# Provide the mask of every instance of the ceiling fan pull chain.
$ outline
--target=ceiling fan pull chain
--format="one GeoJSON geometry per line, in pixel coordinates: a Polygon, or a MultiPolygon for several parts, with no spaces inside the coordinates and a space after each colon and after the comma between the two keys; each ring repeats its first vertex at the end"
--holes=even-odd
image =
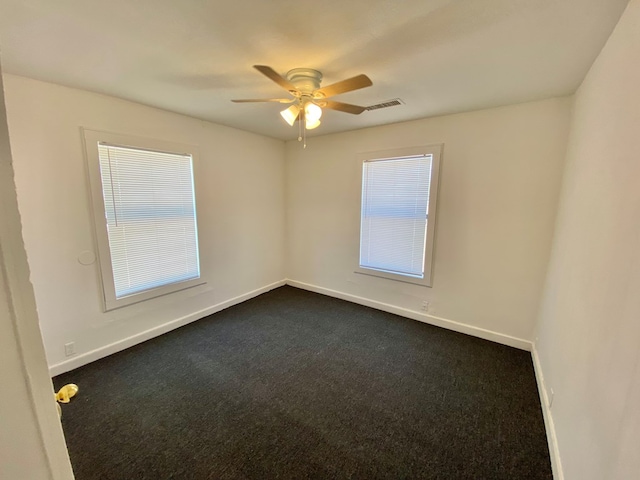
{"type": "Polygon", "coordinates": [[[307,132],[306,125],[306,114],[305,105],[303,104],[301,105],[300,116],[300,122],[302,130],[303,144],[303,149],[306,149],[306,130],[307,132]]]}
{"type": "Polygon", "coordinates": [[[298,123],[299,131],[298,140],[299,142],[302,141],[302,121],[303,123],[302,116],[302,111],[300,111],[298,118],[298,123]]]}

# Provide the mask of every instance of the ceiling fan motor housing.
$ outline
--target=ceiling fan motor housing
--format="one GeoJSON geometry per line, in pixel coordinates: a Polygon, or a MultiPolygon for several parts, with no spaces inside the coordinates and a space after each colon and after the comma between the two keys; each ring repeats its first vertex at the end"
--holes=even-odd
{"type": "Polygon", "coordinates": [[[302,94],[310,96],[315,90],[319,89],[322,78],[322,73],[314,69],[304,68],[295,68],[286,73],[286,77],[302,94]]]}

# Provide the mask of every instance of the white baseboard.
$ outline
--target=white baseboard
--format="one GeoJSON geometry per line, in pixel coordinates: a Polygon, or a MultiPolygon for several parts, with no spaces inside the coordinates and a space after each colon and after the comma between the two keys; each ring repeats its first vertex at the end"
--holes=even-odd
{"type": "Polygon", "coordinates": [[[286,284],[285,279],[260,288],[230,299],[207,308],[192,313],[118,341],[82,354],[60,363],[50,366],[49,371],[52,377],[69,371],[120,351],[153,338],[227,308],[262,294],[286,284]]]}
{"type": "Polygon", "coordinates": [[[537,384],[541,402],[547,438],[551,461],[554,480],[564,480],[564,476],[561,461],[558,443],[552,413],[549,404],[547,391],[537,349],[535,344],[533,344],[532,355],[537,384]]]}
{"type": "Polygon", "coordinates": [[[533,345],[530,341],[474,326],[443,318],[414,311],[404,308],[366,298],[353,295],[322,287],[290,279],[287,279],[285,283],[291,286],[341,299],[405,317],[425,323],[466,334],[527,351],[531,351],[533,345]]]}

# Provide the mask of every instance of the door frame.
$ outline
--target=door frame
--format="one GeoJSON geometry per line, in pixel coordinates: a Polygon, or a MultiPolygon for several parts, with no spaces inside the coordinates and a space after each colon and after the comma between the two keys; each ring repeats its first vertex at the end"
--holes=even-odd
{"type": "Polygon", "coordinates": [[[29,266],[22,236],[22,230],[15,185],[2,78],[2,69],[0,63],[0,330],[1,334],[0,345],[3,361],[2,376],[12,383],[3,385],[7,396],[0,403],[0,411],[4,424],[0,442],[3,460],[0,472],[8,472],[21,478],[69,480],[74,478],[61,424],[53,394],[53,387],[47,364],[32,285],[29,278],[29,266]]]}

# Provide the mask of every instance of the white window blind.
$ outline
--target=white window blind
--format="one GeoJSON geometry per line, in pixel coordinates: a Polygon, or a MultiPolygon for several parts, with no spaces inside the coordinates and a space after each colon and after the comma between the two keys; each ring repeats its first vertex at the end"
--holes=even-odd
{"type": "Polygon", "coordinates": [[[360,252],[360,267],[418,278],[424,278],[425,254],[431,177],[433,154],[371,160],[363,163],[363,177],[360,252]]]}
{"type": "Polygon", "coordinates": [[[100,142],[98,146],[99,160],[110,254],[117,299],[165,285],[200,278],[192,159],[191,155],[168,153],[112,145],[100,142]]]}

